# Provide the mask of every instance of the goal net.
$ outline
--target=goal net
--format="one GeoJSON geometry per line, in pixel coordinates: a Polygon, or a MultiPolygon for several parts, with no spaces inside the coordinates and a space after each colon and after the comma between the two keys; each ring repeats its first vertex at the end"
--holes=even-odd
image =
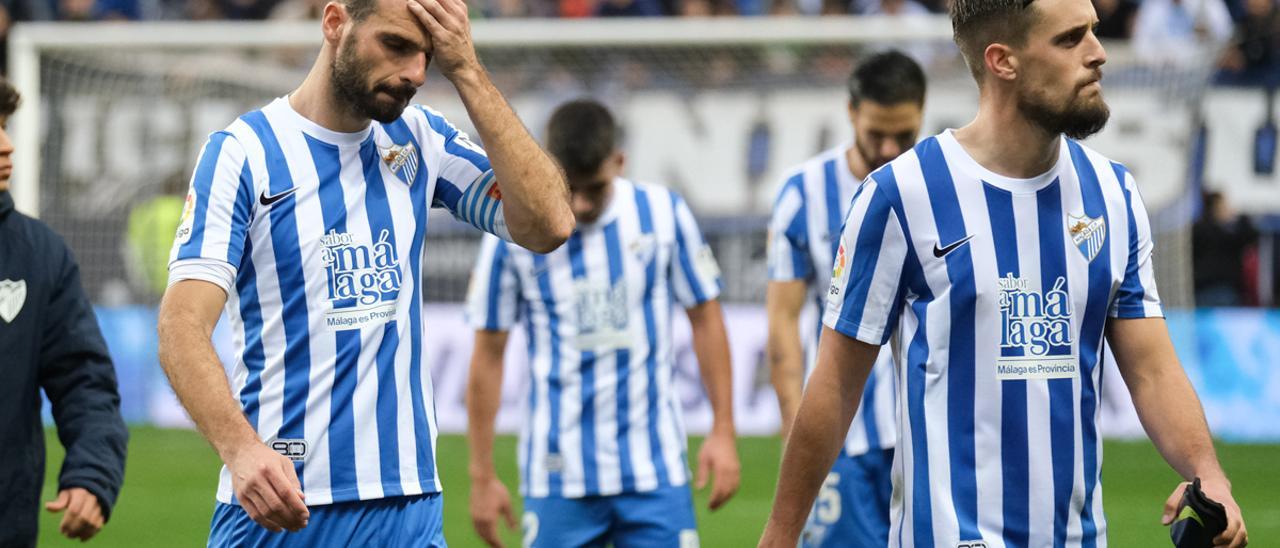
{"type": "MultiPolygon", "coordinates": [[[[678,188],[696,211],[726,275],[725,300],[750,303],[763,301],[765,225],[773,193],[784,169],[849,138],[845,81],[856,60],[867,51],[898,47],[922,62],[930,79],[923,136],[968,122],[975,111],[977,91],[951,41],[945,17],[809,19],[520,20],[476,21],[473,26],[481,59],[536,137],[556,104],[582,95],[602,99],[614,109],[624,127],[629,176],[678,188]]],[[[81,262],[84,284],[98,304],[154,303],[163,289],[164,265],[196,154],[209,133],[296,87],[311,66],[321,39],[318,22],[110,25],[28,24],[16,28],[11,43],[11,77],[26,99],[14,121],[17,151],[14,194],[23,210],[36,213],[64,235],[81,262]]],[[[1113,114],[1108,129],[1088,142],[1135,171],[1157,227],[1156,272],[1163,297],[1170,306],[1191,305],[1189,223],[1198,174],[1197,112],[1209,74],[1211,55],[1172,67],[1140,64],[1123,46],[1109,45],[1106,92],[1113,114]]],[[[428,301],[458,301],[464,293],[479,234],[442,216],[433,220],[425,272],[428,301]]],[[[469,121],[450,84],[434,72],[415,100],[431,105],[468,130],[469,121]]]]}

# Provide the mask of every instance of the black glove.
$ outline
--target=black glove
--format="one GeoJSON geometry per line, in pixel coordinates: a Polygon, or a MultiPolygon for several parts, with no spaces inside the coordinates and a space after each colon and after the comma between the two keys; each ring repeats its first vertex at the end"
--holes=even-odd
{"type": "Polygon", "coordinates": [[[1212,547],[1213,539],[1224,531],[1227,525],[1226,511],[1223,505],[1207,497],[1202,490],[1200,480],[1197,476],[1185,490],[1182,499],[1177,508],[1174,521],[1171,526],[1170,533],[1174,546],[1181,548],[1195,548],[1212,547]]]}

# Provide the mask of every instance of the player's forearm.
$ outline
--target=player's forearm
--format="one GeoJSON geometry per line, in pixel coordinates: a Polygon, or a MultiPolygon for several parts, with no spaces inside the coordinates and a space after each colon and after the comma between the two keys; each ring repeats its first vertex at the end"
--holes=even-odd
{"type": "Polygon", "coordinates": [[[713,413],[713,433],[723,433],[730,434],[734,432],[732,401],[732,376],[731,355],[723,319],[723,314],[718,301],[712,300],[688,310],[695,354],[698,360],[700,373],[713,413]]]}
{"type": "Polygon", "coordinates": [[[1154,445],[1174,470],[1187,480],[1197,476],[1207,479],[1226,478],[1220,466],[1200,401],[1185,374],[1174,360],[1165,365],[1151,365],[1150,373],[1143,375],[1124,375],[1139,417],[1154,445]]]}
{"type": "Polygon", "coordinates": [[[495,435],[495,422],[501,399],[502,359],[477,350],[473,357],[468,381],[466,402],[468,417],[467,439],[470,451],[469,466],[469,473],[473,481],[495,477],[496,471],[493,455],[493,447],[495,435]]]}
{"type": "Polygon", "coordinates": [[[568,200],[568,187],[561,171],[533,138],[481,67],[453,79],[454,84],[483,143],[502,194],[503,213],[509,232],[517,244],[539,253],[549,252],[560,246],[568,237],[575,224],[568,200]]]}
{"type": "Polygon", "coordinates": [[[256,433],[245,418],[241,409],[232,396],[224,370],[211,344],[212,329],[188,314],[172,310],[172,306],[163,306],[158,324],[159,338],[159,360],[174,391],[201,433],[211,444],[224,462],[230,461],[238,450],[246,444],[260,441],[256,433]]]}
{"type": "Polygon", "coordinates": [[[803,350],[800,342],[798,329],[796,325],[797,318],[776,318],[770,315],[769,324],[769,333],[766,350],[770,369],[770,378],[777,396],[781,417],[783,439],[788,435],[799,405],[803,389],[803,350]]]}

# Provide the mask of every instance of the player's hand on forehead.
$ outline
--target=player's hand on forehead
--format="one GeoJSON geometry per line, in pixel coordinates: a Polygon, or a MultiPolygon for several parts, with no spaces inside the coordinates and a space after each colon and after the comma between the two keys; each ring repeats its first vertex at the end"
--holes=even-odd
{"type": "Polygon", "coordinates": [[[410,11],[425,28],[432,46],[432,58],[436,61],[442,74],[451,80],[457,76],[480,67],[473,44],[467,7],[463,0],[405,0],[410,11]]]}

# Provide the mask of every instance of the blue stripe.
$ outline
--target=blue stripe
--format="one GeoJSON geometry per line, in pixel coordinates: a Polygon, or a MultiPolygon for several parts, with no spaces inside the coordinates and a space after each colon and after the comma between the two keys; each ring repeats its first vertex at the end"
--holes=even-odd
{"type": "Polygon", "coordinates": [[[1129,255],[1124,278],[1115,298],[1119,318],[1145,317],[1145,309],[1143,305],[1146,290],[1141,283],[1139,257],[1140,249],[1132,191],[1125,186],[1127,171],[1123,166],[1117,163],[1112,163],[1113,169],[1124,195],[1128,219],[1129,255]]]}
{"type": "MultiPolygon", "coordinates": [[[[844,251],[848,257],[848,272],[846,276],[849,281],[845,291],[840,322],[842,328],[859,329],[862,324],[862,317],[872,283],[875,274],[890,210],[889,201],[880,193],[871,191],[869,196],[861,197],[868,205],[860,222],[856,242],[849,242],[850,246],[844,251]]],[[[882,338],[887,339],[892,329],[887,329],[882,338]]],[[[849,222],[859,222],[852,218],[852,209],[849,222]]],[[[847,334],[856,338],[856,332],[847,334]]]]}
{"type": "Polygon", "coordinates": [[[410,194],[415,222],[415,228],[410,249],[410,279],[413,289],[412,299],[410,303],[410,384],[416,389],[410,390],[412,411],[417,442],[417,464],[420,485],[425,492],[435,492],[436,464],[431,444],[426,405],[426,386],[421,380],[423,376],[422,351],[422,330],[421,260],[427,227],[428,209],[426,190],[429,175],[427,166],[422,156],[422,148],[402,119],[382,127],[394,141],[399,144],[412,143],[417,154],[416,160],[419,167],[410,186],[410,194]]]}
{"type": "Polygon", "coordinates": [[[794,189],[798,196],[800,205],[785,229],[784,235],[790,244],[791,278],[800,279],[807,279],[812,274],[810,266],[808,251],[809,242],[806,193],[804,187],[802,173],[797,173],[786,182],[782,191],[779,195],[779,202],[785,197],[789,189],[794,189]]]}
{"type": "Polygon", "coordinates": [[[676,252],[682,272],[688,283],[696,303],[706,302],[707,298],[696,271],[693,266],[691,253],[696,250],[689,249],[689,245],[702,243],[696,238],[692,241],[686,237],[683,224],[680,218],[680,211],[683,203],[680,197],[673,191],[669,191],[672,209],[672,216],[676,241],[676,252]]]}
{"type": "Polygon", "coordinates": [[[489,161],[484,155],[456,144],[455,139],[460,132],[443,118],[419,106],[417,108],[424,114],[432,130],[446,138],[444,149],[449,154],[466,159],[482,172],[490,169],[489,161]]]}
{"type": "MultiPolygon", "coordinates": [[[[375,406],[376,426],[378,432],[381,479],[385,496],[398,496],[404,494],[400,479],[400,445],[398,437],[398,393],[396,384],[395,357],[400,341],[396,319],[384,324],[382,340],[375,354],[378,387],[375,406]]],[[[380,171],[382,162],[371,137],[361,144],[360,152],[365,182],[365,204],[370,232],[374,245],[380,244],[384,235],[391,248],[398,251],[385,182],[380,171]]],[[[398,300],[399,290],[381,293],[377,305],[398,300]]]]}
{"type": "Polygon", "coordinates": [[[195,204],[193,212],[193,222],[188,241],[179,247],[178,259],[201,257],[201,250],[204,236],[208,205],[211,199],[212,187],[221,153],[221,149],[225,140],[230,134],[224,131],[212,133],[198,164],[192,182],[195,195],[195,204]]]}
{"type": "MultiPolygon", "coordinates": [[[[621,348],[616,351],[616,357],[617,443],[620,460],[620,472],[623,492],[632,492],[635,488],[634,466],[631,460],[629,441],[630,422],[629,417],[630,406],[629,395],[629,385],[631,353],[630,348],[621,348]]],[[[622,247],[619,232],[618,220],[614,220],[603,228],[606,244],[611,287],[625,281],[622,247]]]]}
{"type": "MultiPolygon", "coordinates": [[[[309,313],[295,211],[297,192],[270,207],[271,238],[282,302],[281,316],[283,320],[286,344],[284,354],[283,420],[277,436],[286,439],[305,439],[305,415],[309,391],[309,375],[311,363],[309,336],[309,313]]],[[[261,111],[253,111],[241,117],[255,133],[263,147],[271,194],[278,194],[295,187],[285,156],[267,119],[261,111]]],[[[303,462],[297,461],[293,464],[301,482],[303,462]]]]}
{"type": "MultiPolygon", "coordinates": [[[[1054,547],[1065,546],[1073,486],[1074,460],[1074,404],[1073,383],[1071,379],[1048,379],[1050,403],[1050,445],[1053,481],[1054,517],[1054,547]]],[[[1037,192],[1041,279],[1041,294],[1048,293],[1061,279],[1063,290],[1070,289],[1066,261],[1064,214],[1062,206],[1060,181],[1056,181],[1049,186],[1037,192]]],[[[1052,355],[1071,351],[1070,346],[1052,346],[1048,352],[1052,355]]]]}
{"type": "MultiPolygon", "coordinates": [[[[546,255],[533,254],[534,264],[534,272],[537,272],[537,281],[541,297],[548,321],[547,326],[550,343],[550,370],[547,378],[548,386],[548,400],[550,419],[550,425],[548,435],[548,455],[559,455],[561,389],[562,391],[561,372],[562,362],[560,353],[559,316],[556,310],[556,301],[552,288],[546,255]]],[[[559,471],[549,471],[549,496],[562,496],[562,477],[559,471]]]]}
{"type": "MultiPolygon", "coordinates": [[[[659,338],[656,325],[656,316],[654,288],[657,276],[657,257],[646,265],[643,297],[647,347],[647,354],[645,358],[647,381],[647,425],[649,437],[651,458],[656,472],[658,487],[670,485],[670,479],[663,456],[661,440],[658,433],[658,391],[657,387],[658,347],[659,338]]],[[[646,235],[654,233],[653,218],[647,192],[636,186],[635,191],[635,198],[641,233],[646,235]]],[[[661,310],[670,310],[667,306],[661,310]]]]}
{"type": "MultiPolygon", "coordinates": [[[[949,451],[952,498],[958,524],[960,541],[981,539],[977,526],[978,508],[976,484],[976,460],[974,436],[976,292],[971,244],[961,246],[945,256],[950,289],[949,355],[947,361],[947,404],[949,451]]],[[[952,179],[937,138],[930,138],[917,147],[934,218],[938,229],[939,245],[948,245],[969,236],[952,179]]]]}
{"type": "MultiPolygon", "coordinates": [[[[523,493],[531,493],[531,468],[530,463],[533,458],[533,439],[539,435],[535,430],[535,418],[538,407],[537,387],[538,383],[536,375],[532,375],[529,385],[528,400],[524,434],[525,449],[522,460],[519,464],[521,468],[521,480],[524,487],[523,493]]],[[[529,358],[529,366],[531,371],[536,365],[538,355],[537,337],[531,314],[525,314],[525,330],[527,342],[527,350],[529,358]]],[[[551,425],[550,430],[554,432],[554,425],[551,425]]]]}
{"type": "MultiPolygon", "coordinates": [[[[1025,380],[1005,380],[999,383],[1001,394],[1001,462],[1003,466],[1003,538],[1006,546],[1029,546],[1029,459],[1027,409],[1027,386],[1025,380]]],[[[1017,230],[1011,193],[985,183],[984,187],[999,277],[1011,275],[1015,278],[1021,277],[1017,240],[1017,230]]],[[[1001,348],[1001,356],[1020,356],[1024,354],[1021,347],[1001,348]]]]}
{"type": "Polygon", "coordinates": [[[834,257],[838,246],[840,232],[846,211],[840,199],[840,189],[838,185],[838,177],[836,171],[836,163],[833,158],[824,164],[825,199],[828,235],[832,257],[834,257]]]}
{"type": "MultiPolygon", "coordinates": [[[[578,367],[581,388],[579,426],[584,474],[585,492],[590,495],[599,493],[599,482],[597,466],[595,459],[595,424],[594,405],[596,388],[594,374],[594,369],[597,357],[593,351],[581,350],[578,367]]],[[[585,282],[587,277],[584,258],[582,236],[580,231],[574,230],[567,242],[568,252],[571,264],[572,277],[575,282],[585,282]]],[[[579,324],[578,329],[579,336],[588,333],[579,324]]]]}
{"type": "Polygon", "coordinates": [[[504,327],[499,319],[501,301],[503,297],[501,279],[505,269],[509,254],[505,242],[497,241],[491,263],[487,294],[488,298],[485,325],[486,330],[496,331],[504,327]]]}
{"type": "MultiPolygon", "coordinates": [[[[903,276],[904,283],[898,295],[898,302],[904,302],[903,292],[909,287],[917,296],[910,309],[919,322],[906,350],[906,362],[903,371],[907,403],[907,417],[911,431],[910,472],[912,479],[911,512],[913,541],[916,546],[925,547],[934,546],[927,424],[924,402],[928,364],[930,356],[927,328],[928,305],[935,299],[925,279],[922,265],[914,250],[913,241],[902,204],[902,200],[892,165],[890,164],[871,175],[880,191],[890,203],[904,233],[904,241],[908,243],[903,276]]],[[[902,541],[903,529],[899,529],[899,545],[902,541]]],[[[896,316],[888,325],[896,325],[896,316]]],[[[858,189],[859,194],[867,185],[863,185],[858,189]]]]}
{"type": "MultiPolygon", "coordinates": [[[[1112,277],[1111,273],[1110,238],[1105,238],[1089,267],[1088,295],[1080,332],[1081,388],[1081,422],[1083,469],[1085,492],[1081,517],[1084,548],[1096,547],[1098,534],[1096,519],[1093,513],[1093,503],[1100,464],[1100,457],[1097,450],[1098,437],[1096,417],[1101,399],[1102,371],[1100,354],[1107,313],[1107,303],[1112,277]],[[1095,370],[1098,376],[1096,385],[1093,378],[1095,370]]],[[[1085,215],[1091,218],[1103,217],[1104,234],[1108,234],[1111,226],[1105,200],[1097,174],[1079,144],[1074,141],[1068,141],[1081,188],[1085,215]]]]}
{"type": "Polygon", "coordinates": [[[242,356],[247,372],[246,381],[240,392],[241,405],[248,421],[257,432],[259,424],[259,402],[262,385],[261,374],[265,364],[265,353],[262,341],[263,323],[257,285],[257,276],[252,257],[251,242],[246,242],[246,252],[240,266],[236,281],[237,291],[240,301],[240,314],[243,325],[245,346],[242,356]]]}
{"type": "Polygon", "coordinates": [[[252,218],[252,214],[254,198],[253,193],[253,177],[247,158],[242,165],[236,199],[233,207],[228,245],[227,262],[232,265],[240,264],[247,241],[249,224],[252,218]]]}
{"type": "MultiPolygon", "coordinates": [[[[335,333],[336,340],[333,387],[330,394],[329,450],[331,485],[338,489],[345,489],[357,486],[354,421],[351,403],[358,375],[361,342],[359,330],[342,330],[335,333]]],[[[317,174],[323,222],[322,233],[336,232],[347,233],[345,198],[340,178],[340,150],[335,146],[315,139],[304,134],[317,174]]],[[[355,305],[354,299],[333,302],[335,307],[355,305]]],[[[333,271],[328,271],[328,287],[334,287],[333,271]]]]}
{"type": "Polygon", "coordinates": [[[455,213],[460,211],[459,203],[463,196],[463,192],[453,182],[438,176],[436,184],[435,194],[433,198],[433,206],[441,206],[455,213]]]}

